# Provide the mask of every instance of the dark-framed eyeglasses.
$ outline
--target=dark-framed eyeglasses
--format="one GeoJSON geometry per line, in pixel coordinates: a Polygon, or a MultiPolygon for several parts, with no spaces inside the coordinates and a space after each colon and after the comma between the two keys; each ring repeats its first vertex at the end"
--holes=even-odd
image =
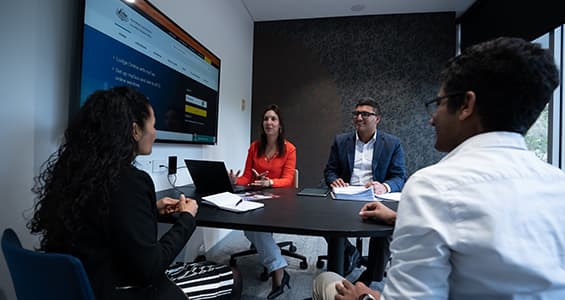
{"type": "Polygon", "coordinates": [[[436,97],[426,102],[425,103],[426,110],[429,115],[432,116],[434,115],[437,109],[441,103],[443,99],[447,99],[452,97],[464,95],[466,93],[464,92],[454,92],[456,93],[452,93],[445,95],[436,97]]]}
{"type": "Polygon", "coordinates": [[[355,118],[359,116],[360,114],[364,119],[372,116],[376,116],[377,114],[373,112],[361,111],[353,111],[352,114],[353,118],[355,118]]]}

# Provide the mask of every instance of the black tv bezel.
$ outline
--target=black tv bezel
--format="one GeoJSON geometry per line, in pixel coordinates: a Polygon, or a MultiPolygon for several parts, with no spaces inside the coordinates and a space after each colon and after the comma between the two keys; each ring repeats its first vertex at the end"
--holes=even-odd
{"type": "MultiPolygon", "coordinates": [[[[76,14],[72,46],[73,44],[71,63],[71,76],[70,93],[68,117],[68,124],[81,107],[80,98],[81,93],[83,45],[85,20],[85,14],[86,0],[80,0],[76,10],[76,14]]],[[[218,62],[218,89],[216,101],[217,103],[214,113],[214,117],[216,121],[215,138],[215,142],[197,141],[193,141],[178,139],[157,138],[155,142],[160,143],[185,144],[202,145],[217,145],[218,141],[219,123],[219,118],[221,75],[221,58],[209,49],[175,22],[167,15],[160,10],[148,0],[135,0],[143,2],[150,6],[157,13],[173,25],[181,32],[185,34],[195,43],[201,47],[214,57],[218,62]]],[[[129,2],[124,0],[118,0],[127,5],[141,14],[151,22],[163,30],[163,25],[129,2]]],[[[175,38],[182,40],[177,34],[175,38]]],[[[158,130],[167,132],[166,130],[156,129],[158,130]]]]}

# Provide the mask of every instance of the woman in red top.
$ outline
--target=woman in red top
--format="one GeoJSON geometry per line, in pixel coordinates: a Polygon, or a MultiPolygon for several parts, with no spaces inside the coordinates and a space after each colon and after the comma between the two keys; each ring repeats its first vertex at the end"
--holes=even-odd
{"type": "MultiPolygon", "coordinates": [[[[293,187],[296,164],[296,147],[285,139],[283,121],[277,105],[271,105],[264,109],[260,139],[252,143],[249,149],[244,172],[242,176],[238,178],[239,171],[235,174],[230,170],[232,181],[239,185],[250,185],[270,187],[293,187]]],[[[268,299],[273,299],[284,293],[284,285],[289,286],[290,277],[284,269],[287,263],[273,238],[271,233],[245,231],[245,235],[256,248],[263,265],[272,276],[272,291],[268,294],[268,299]]]]}
{"type": "Polygon", "coordinates": [[[242,176],[237,179],[237,174],[230,173],[230,175],[237,185],[248,185],[272,187],[293,187],[296,162],[296,149],[294,145],[285,139],[283,124],[278,106],[273,104],[267,107],[264,112],[262,122],[260,139],[252,142],[249,149],[244,172],[242,176]]]}

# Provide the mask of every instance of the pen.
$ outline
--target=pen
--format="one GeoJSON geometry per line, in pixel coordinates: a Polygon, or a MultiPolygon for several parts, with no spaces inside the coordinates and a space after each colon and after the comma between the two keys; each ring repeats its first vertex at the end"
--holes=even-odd
{"type": "Polygon", "coordinates": [[[241,199],[234,205],[237,206],[244,201],[242,200],[244,199],[241,199]]]}

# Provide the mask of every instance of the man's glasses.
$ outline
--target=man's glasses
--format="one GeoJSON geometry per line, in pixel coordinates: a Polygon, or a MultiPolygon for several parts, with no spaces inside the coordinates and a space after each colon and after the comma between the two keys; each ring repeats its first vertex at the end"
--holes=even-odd
{"type": "Polygon", "coordinates": [[[353,111],[352,114],[353,117],[355,118],[359,116],[360,114],[362,117],[363,118],[367,118],[371,116],[376,116],[377,114],[373,112],[361,111],[353,111]]]}
{"type": "Polygon", "coordinates": [[[455,93],[451,93],[443,96],[439,96],[432,99],[426,102],[425,103],[426,110],[430,116],[433,116],[441,103],[443,99],[449,99],[447,98],[463,95],[466,93],[464,92],[457,92],[455,93]]]}

